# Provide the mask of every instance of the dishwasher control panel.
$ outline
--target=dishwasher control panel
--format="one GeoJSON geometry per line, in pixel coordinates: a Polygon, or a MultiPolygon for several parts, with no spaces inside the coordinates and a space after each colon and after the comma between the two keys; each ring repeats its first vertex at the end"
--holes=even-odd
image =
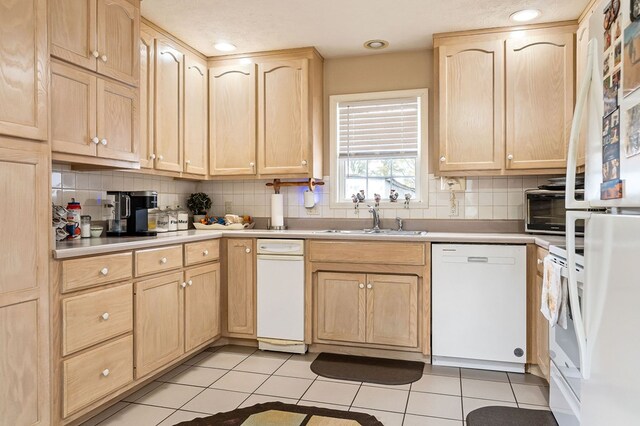
{"type": "Polygon", "coordinates": [[[257,239],[257,254],[281,255],[298,256],[304,255],[304,240],[284,239],[257,239]]]}

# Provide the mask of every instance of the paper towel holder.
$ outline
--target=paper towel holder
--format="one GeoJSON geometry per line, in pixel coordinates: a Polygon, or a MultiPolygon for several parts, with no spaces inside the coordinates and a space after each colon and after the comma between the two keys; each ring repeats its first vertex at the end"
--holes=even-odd
{"type": "Polygon", "coordinates": [[[281,187],[303,186],[307,186],[312,193],[316,186],[323,186],[325,183],[321,180],[317,180],[313,178],[308,178],[310,179],[300,182],[283,182],[279,179],[275,179],[271,182],[266,183],[266,187],[273,187],[275,194],[279,194],[281,187]]]}

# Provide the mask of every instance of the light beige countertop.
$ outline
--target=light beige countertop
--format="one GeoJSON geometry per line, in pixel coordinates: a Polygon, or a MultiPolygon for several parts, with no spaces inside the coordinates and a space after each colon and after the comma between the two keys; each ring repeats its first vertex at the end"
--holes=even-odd
{"type": "Polygon", "coordinates": [[[225,237],[247,238],[310,239],[355,240],[403,241],[447,243],[534,244],[546,249],[552,244],[564,244],[564,236],[544,235],[535,235],[520,233],[472,233],[430,232],[420,235],[353,234],[331,233],[321,230],[287,230],[281,231],[261,230],[209,231],[190,230],[161,234],[154,237],[106,237],[70,240],[56,243],[56,248],[52,250],[54,259],[60,259],[109,253],[119,251],[141,249],[165,245],[185,243],[225,237]]]}

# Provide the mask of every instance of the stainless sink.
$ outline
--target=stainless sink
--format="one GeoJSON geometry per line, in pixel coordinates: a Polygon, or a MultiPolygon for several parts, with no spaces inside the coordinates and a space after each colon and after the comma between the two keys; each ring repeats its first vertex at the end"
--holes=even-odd
{"type": "Polygon", "coordinates": [[[318,233],[348,234],[355,235],[367,235],[371,234],[390,235],[397,235],[401,236],[404,235],[408,236],[415,235],[426,235],[428,231],[415,231],[399,230],[385,229],[375,230],[371,229],[357,230],[338,230],[333,229],[329,230],[316,231],[318,233]]]}

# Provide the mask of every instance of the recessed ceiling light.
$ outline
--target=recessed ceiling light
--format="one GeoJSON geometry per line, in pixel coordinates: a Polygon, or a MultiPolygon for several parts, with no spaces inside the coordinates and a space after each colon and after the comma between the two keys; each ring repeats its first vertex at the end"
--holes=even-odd
{"type": "Polygon", "coordinates": [[[223,41],[219,42],[214,43],[215,50],[216,49],[223,52],[229,52],[234,51],[238,48],[236,46],[228,42],[224,42],[223,41]]]}
{"type": "Polygon", "coordinates": [[[516,12],[510,15],[510,20],[517,22],[525,22],[533,20],[539,17],[541,14],[540,10],[534,9],[525,9],[516,12]]]}
{"type": "Polygon", "coordinates": [[[385,40],[377,39],[373,40],[369,40],[364,43],[364,47],[368,49],[377,50],[383,49],[389,46],[389,42],[385,40]]]}

